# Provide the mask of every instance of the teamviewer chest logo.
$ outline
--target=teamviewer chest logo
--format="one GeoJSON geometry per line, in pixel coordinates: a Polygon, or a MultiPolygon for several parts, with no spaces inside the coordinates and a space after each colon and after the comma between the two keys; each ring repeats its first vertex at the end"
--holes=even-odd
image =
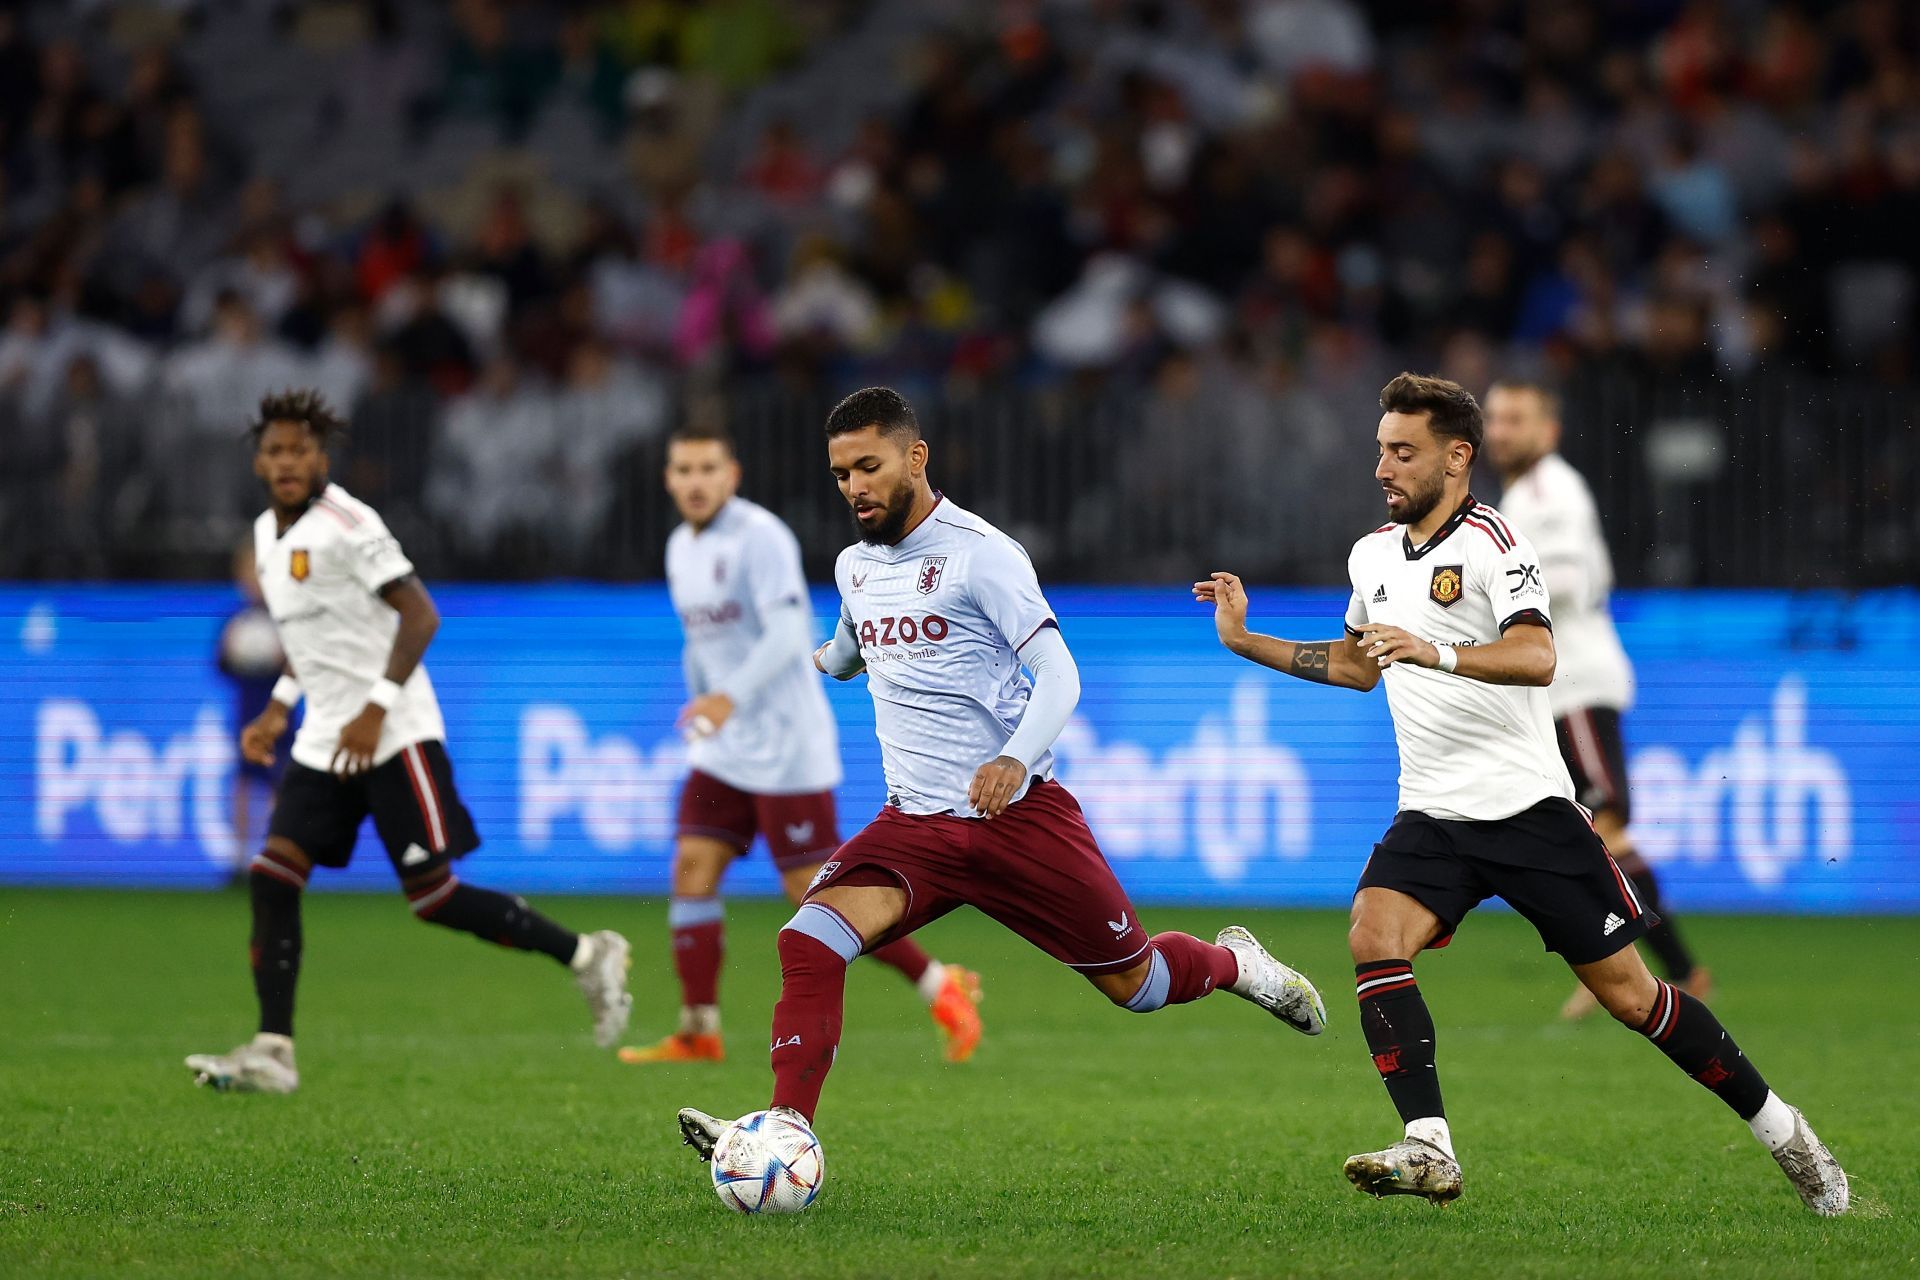
{"type": "Polygon", "coordinates": [[[921,559],[916,580],[916,589],[919,594],[930,595],[936,591],[941,581],[947,560],[946,555],[929,555],[921,559]]]}

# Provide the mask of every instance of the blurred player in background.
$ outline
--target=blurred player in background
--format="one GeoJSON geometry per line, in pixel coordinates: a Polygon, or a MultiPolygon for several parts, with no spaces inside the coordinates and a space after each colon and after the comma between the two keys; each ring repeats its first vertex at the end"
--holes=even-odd
{"type": "MultiPolygon", "coordinates": [[[[621,1049],[620,1058],[629,1063],[718,1060],[725,1057],[717,993],[724,946],[724,915],[718,887],[729,865],[763,835],[788,896],[797,903],[839,841],[834,792],[842,777],[836,727],[812,662],[812,617],[797,539],[776,515],[737,494],[742,472],[728,437],[716,429],[684,427],[669,439],[665,483],[684,521],[671,535],[667,549],[668,586],[686,634],[683,662],[690,699],[680,713],[679,726],[691,741],[691,769],[681,796],[669,923],[682,1000],[677,1031],[654,1046],[621,1049]]],[[[945,1038],[948,1060],[966,1061],[981,1039],[979,978],[968,970],[932,959],[916,941],[903,937],[871,953],[915,984],[945,1038]]]]}
{"type": "Polygon", "coordinates": [[[1348,563],[1352,589],[1344,638],[1303,644],[1248,632],[1246,592],[1235,576],[1220,572],[1193,586],[1196,598],[1214,606],[1218,637],[1234,653],[1304,680],[1367,691],[1385,679],[1400,757],[1400,810],[1361,874],[1349,937],[1363,1030],[1377,1069],[1406,1127],[1401,1142],[1347,1160],[1344,1171],[1357,1188],[1377,1196],[1414,1193],[1441,1204],[1460,1195],[1462,1180],[1444,1111],[1436,1066],[1434,1026],[1411,963],[1424,948],[1445,945],[1470,909],[1497,894],[1527,919],[1615,1019],[1636,1030],[1749,1123],[1809,1208],[1825,1216],[1846,1212],[1847,1177],[1798,1112],[1775,1095],[1704,1003],[1649,973],[1633,944],[1654,921],[1573,798],[1572,782],[1554,744],[1547,695],[1557,665],[1551,606],[1533,547],[1499,513],[1474,499],[1467,484],[1484,436],[1481,408],[1459,384],[1403,373],[1382,389],[1376,472],[1390,521],[1355,544],[1348,563]]]}
{"type": "MultiPolygon", "coordinates": [[[[773,1107],[810,1126],[841,1035],[846,967],[863,953],[886,947],[961,906],[972,906],[1086,977],[1116,1005],[1143,1014],[1229,989],[1308,1035],[1321,1033],[1325,1012],[1310,982],[1272,958],[1244,928],[1228,927],[1213,944],[1178,932],[1148,936],[1071,795],[1052,778],[1052,745],[1079,701],[1079,674],[1023,548],[984,520],[944,499],[928,483],[928,448],[909,403],[888,388],[868,388],[845,398],[827,420],[830,467],[853,513],[859,537],[836,561],[842,608],[839,624],[814,658],[821,672],[842,680],[867,672],[889,794],[886,808],[822,867],[799,910],[778,935],[783,987],[772,1025],[773,1107]]],[[[707,1160],[726,1122],[688,1107],[679,1113],[683,1137],[707,1160]]]]}
{"type": "Polygon", "coordinates": [[[229,1054],[193,1054],[186,1059],[198,1082],[224,1089],[290,1094],[298,1086],[293,1037],[293,1005],[302,952],[301,898],[313,866],[347,867],[363,820],[370,815],[417,917],[513,948],[544,953],[572,970],[594,1018],[597,1042],[610,1048],[628,1021],[628,942],[611,930],[585,935],[564,929],[516,898],[465,884],[453,874],[452,861],[476,849],[480,840],[455,786],[438,700],[421,659],[439,624],[438,610],[378,514],[328,481],[328,450],[344,426],[314,391],[294,391],[264,399],[252,431],[255,471],[268,490],[271,504],[255,524],[255,553],[265,601],[279,629],[291,673],[276,683],[266,709],[242,731],[242,755],[257,764],[271,764],[293,708],[305,696],[307,709],[276,799],[265,846],[250,864],[251,960],[260,1012],[259,1033],[229,1054]]]}
{"type": "MultiPolygon", "coordinates": [[[[1502,513],[1535,547],[1552,608],[1557,665],[1548,694],[1561,754],[1571,774],[1577,800],[1593,812],[1594,826],[1642,902],[1659,921],[1645,936],[1668,980],[1702,1000],[1710,995],[1711,974],[1694,962],[1661,895],[1655,873],[1634,847],[1630,832],[1630,798],[1621,721],[1634,696],[1634,674],[1607,607],[1614,574],[1594,498],[1580,474],[1557,452],[1561,431],[1558,398],[1542,385],[1505,379],[1494,384],[1487,397],[1485,440],[1488,458],[1503,479],[1502,513]]],[[[1586,1017],[1599,1007],[1588,988],[1578,985],[1561,1012],[1569,1019],[1586,1017]]]]}
{"type": "MultiPolygon", "coordinates": [[[[236,549],[232,562],[233,582],[244,603],[225,621],[218,640],[217,661],[219,669],[233,687],[235,719],[231,727],[235,737],[269,705],[274,684],[283,671],[285,658],[273,619],[263,604],[251,537],[236,549]]],[[[236,881],[248,874],[241,856],[257,844],[263,833],[257,830],[256,801],[271,794],[282,771],[277,760],[264,764],[243,757],[235,770],[230,801],[230,819],[234,835],[235,862],[233,871],[236,881]]]]}

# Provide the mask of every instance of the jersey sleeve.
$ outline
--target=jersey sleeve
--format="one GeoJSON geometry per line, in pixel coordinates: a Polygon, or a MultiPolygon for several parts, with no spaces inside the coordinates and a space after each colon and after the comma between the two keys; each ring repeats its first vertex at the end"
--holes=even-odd
{"type": "Polygon", "coordinates": [[[370,510],[362,512],[355,526],[343,534],[343,548],[350,571],[356,580],[370,592],[377,594],[381,589],[414,573],[414,566],[379,516],[370,510]]]}
{"type": "Polygon", "coordinates": [[[1354,590],[1350,595],[1344,618],[1346,632],[1351,636],[1358,637],[1362,628],[1366,625],[1368,618],[1366,607],[1358,591],[1354,590]]]}
{"type": "Polygon", "coordinates": [[[1477,580],[1474,584],[1487,596],[1496,626],[1502,634],[1513,625],[1524,623],[1552,627],[1550,602],[1539,557],[1531,542],[1502,521],[1481,541],[1470,561],[1469,571],[1477,580]]]}
{"type": "Polygon", "coordinates": [[[748,591],[756,610],[763,616],[781,606],[808,600],[808,590],[804,575],[798,541],[786,526],[769,520],[765,536],[754,539],[745,555],[748,591]]]}
{"type": "Polygon", "coordinates": [[[1040,588],[1031,562],[1022,548],[1010,540],[989,540],[986,546],[975,552],[969,570],[969,595],[978,611],[999,631],[1016,653],[1042,628],[1058,622],[1040,588]]]}

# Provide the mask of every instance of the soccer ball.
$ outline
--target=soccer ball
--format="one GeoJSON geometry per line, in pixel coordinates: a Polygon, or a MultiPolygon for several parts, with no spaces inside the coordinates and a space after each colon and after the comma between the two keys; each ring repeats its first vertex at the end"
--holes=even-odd
{"type": "Polygon", "coordinates": [[[824,1156],[818,1138],[804,1123],[790,1116],[758,1110],[731,1122],[721,1134],[713,1149],[710,1168],[715,1191],[726,1206],[743,1213],[796,1213],[808,1207],[818,1195],[825,1178],[824,1156]]]}

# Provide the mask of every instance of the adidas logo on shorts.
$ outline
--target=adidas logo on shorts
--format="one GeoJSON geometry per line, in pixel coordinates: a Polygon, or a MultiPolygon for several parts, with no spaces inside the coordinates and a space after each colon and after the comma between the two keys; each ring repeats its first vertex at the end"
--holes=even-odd
{"type": "Polygon", "coordinates": [[[1615,913],[1609,913],[1605,920],[1603,928],[1603,936],[1609,936],[1619,928],[1624,926],[1625,920],[1615,913]]]}

